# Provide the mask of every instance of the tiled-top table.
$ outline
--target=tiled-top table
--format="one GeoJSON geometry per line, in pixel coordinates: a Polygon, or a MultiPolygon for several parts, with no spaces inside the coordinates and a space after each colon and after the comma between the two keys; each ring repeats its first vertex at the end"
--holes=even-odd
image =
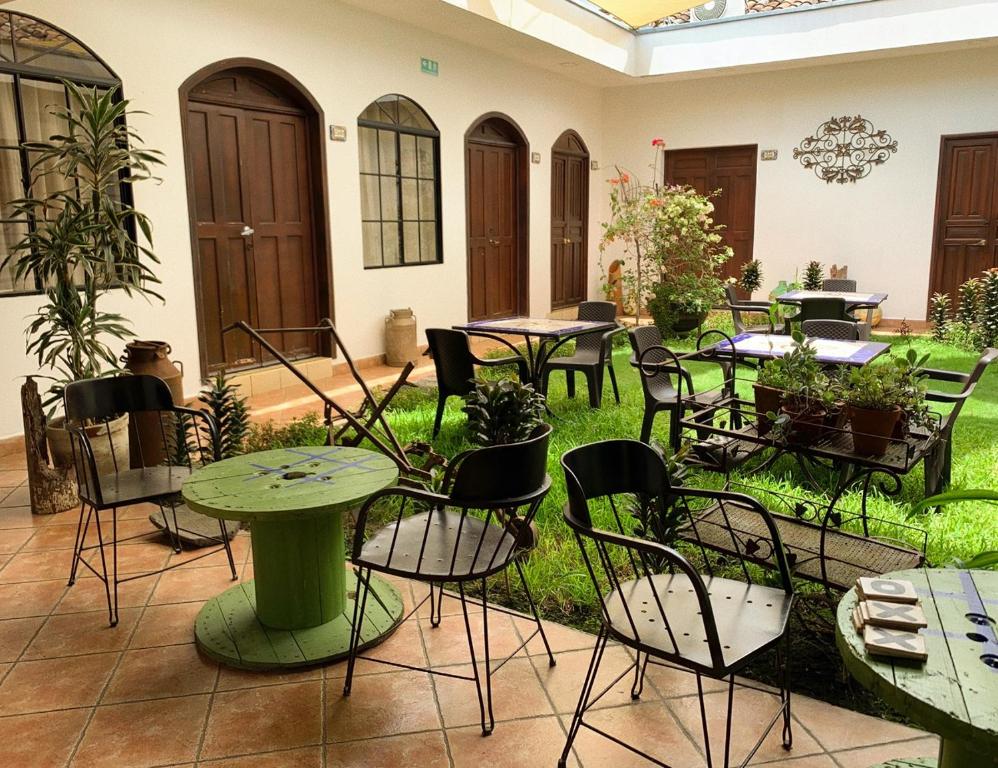
{"type": "Polygon", "coordinates": [[[818,298],[842,298],[848,307],[876,307],[883,303],[889,296],[885,293],[851,292],[831,291],[794,290],[777,296],[777,301],[783,303],[797,303],[804,300],[818,298]]]}
{"type": "MultiPolygon", "coordinates": [[[[357,507],[374,493],[398,482],[397,464],[383,454],[358,448],[335,446],[275,450],[239,456],[211,464],[195,472],[183,487],[183,499],[192,510],[217,518],[250,522],[254,579],[237,585],[206,602],[195,622],[197,644],[210,657],[222,663],[244,669],[275,668],[311,664],[345,657],[349,652],[355,576],[345,566],[343,512],[357,507]]],[[[391,585],[372,576],[373,600],[366,601],[364,646],[376,644],[394,629],[402,617],[402,599],[391,585]]]]}
{"type": "MultiPolygon", "coordinates": [[[[889,350],[890,345],[882,342],[852,341],[813,338],[809,340],[816,350],[816,358],[820,363],[859,366],[865,365],[889,350]]],[[[742,333],[731,338],[736,354],[740,357],[763,359],[773,359],[782,357],[793,349],[794,341],[791,336],[782,334],[762,334],[742,333]]],[[[723,341],[713,347],[720,350],[727,351],[730,345],[727,341],[723,341]]]]}
{"type": "Polygon", "coordinates": [[[942,737],[938,761],[926,759],[914,764],[944,768],[992,768],[998,765],[998,637],[995,630],[998,617],[998,573],[978,570],[918,569],[885,574],[884,579],[907,579],[915,585],[929,626],[921,630],[929,656],[924,664],[869,656],[850,618],[857,599],[855,588],[844,594],[837,611],[836,641],[846,666],[857,680],[899,711],[942,737]]]}
{"type": "Polygon", "coordinates": [[[606,322],[541,318],[517,317],[505,319],[475,321],[452,327],[473,335],[491,338],[500,342],[518,354],[516,347],[502,337],[506,335],[522,336],[526,343],[527,359],[534,385],[538,385],[544,365],[562,344],[576,337],[590,333],[605,332],[621,327],[613,322],[606,322]],[[531,342],[531,338],[537,338],[539,342],[535,351],[531,342]]]}

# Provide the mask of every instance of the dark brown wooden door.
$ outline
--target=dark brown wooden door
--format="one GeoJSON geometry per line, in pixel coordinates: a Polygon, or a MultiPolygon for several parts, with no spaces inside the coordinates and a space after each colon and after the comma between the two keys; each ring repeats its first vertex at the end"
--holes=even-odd
{"type": "Polygon", "coordinates": [[[690,185],[703,195],[718,189],[721,193],[713,200],[715,207],[714,218],[716,223],[726,225],[723,234],[725,243],[733,249],[735,256],[724,265],[723,273],[724,277],[739,277],[742,265],[753,259],[757,146],[741,146],[668,151],[665,158],[665,179],[667,183],[690,185]]]}
{"type": "Polygon", "coordinates": [[[472,320],[507,317],[518,315],[521,276],[519,266],[518,164],[516,147],[468,140],[467,146],[467,177],[469,288],[469,315],[472,320]]]}
{"type": "Polygon", "coordinates": [[[576,305],[587,299],[587,239],[589,158],[580,139],[568,131],[555,146],[552,157],[551,218],[551,296],[553,309],[576,305]]]}
{"type": "MultiPolygon", "coordinates": [[[[320,318],[312,216],[312,187],[306,117],[282,105],[274,111],[259,109],[260,99],[248,98],[245,107],[236,103],[238,91],[213,103],[192,99],[187,106],[186,147],[198,249],[196,273],[200,306],[201,339],[207,371],[250,367],[267,362],[271,357],[240,333],[223,334],[223,329],[239,319],[259,328],[314,326],[320,318]]],[[[270,337],[279,350],[291,357],[302,357],[319,353],[315,334],[293,333],[270,337]]]]}
{"type": "Polygon", "coordinates": [[[958,287],[969,278],[977,276],[984,270],[998,266],[998,133],[972,136],[944,137],[942,145],[938,186],[934,249],[930,274],[930,295],[935,292],[948,293],[956,300],[958,287]]]}

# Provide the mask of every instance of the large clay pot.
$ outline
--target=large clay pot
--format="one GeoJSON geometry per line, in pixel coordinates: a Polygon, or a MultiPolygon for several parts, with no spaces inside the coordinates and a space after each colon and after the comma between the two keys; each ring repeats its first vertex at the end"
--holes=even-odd
{"type": "MultiPolygon", "coordinates": [[[[128,343],[121,361],[130,372],[137,375],[153,375],[163,380],[169,386],[175,404],[183,404],[183,368],[168,358],[171,351],[170,345],[162,341],[138,340],[128,343]]],[[[159,413],[141,413],[133,415],[129,431],[129,453],[131,468],[163,464],[167,457],[163,438],[163,426],[170,430],[172,425],[161,425],[159,413]]]]}
{"type": "MultiPolygon", "coordinates": [[[[118,471],[129,468],[123,464],[128,452],[128,432],[129,416],[123,415],[105,424],[100,424],[86,427],[86,432],[93,449],[99,475],[114,474],[116,460],[118,471]]],[[[64,417],[58,417],[50,421],[46,427],[46,436],[53,464],[58,468],[68,469],[71,477],[75,477],[73,451],[70,434],[64,427],[64,417]]]]}
{"type": "Polygon", "coordinates": [[[808,404],[799,404],[789,403],[781,406],[781,413],[789,417],[789,429],[786,437],[789,443],[799,445],[812,445],[824,436],[826,432],[825,424],[827,411],[824,407],[808,404]]]}
{"type": "Polygon", "coordinates": [[[897,407],[890,409],[871,409],[848,406],[848,416],[853,435],[853,443],[855,453],[862,456],[883,456],[887,451],[896,425],[901,416],[901,409],[897,407]]]}

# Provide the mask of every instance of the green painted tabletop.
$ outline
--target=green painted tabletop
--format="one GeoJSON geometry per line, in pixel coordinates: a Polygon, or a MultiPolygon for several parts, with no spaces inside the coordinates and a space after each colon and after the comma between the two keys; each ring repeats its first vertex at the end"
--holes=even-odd
{"type": "Polygon", "coordinates": [[[336,446],[321,446],[274,450],[239,456],[216,462],[194,472],[183,486],[183,499],[191,509],[213,517],[251,522],[299,519],[350,509],[381,489],[394,485],[398,478],[398,468],[391,459],[380,453],[359,448],[336,446]]]}
{"type": "Polygon", "coordinates": [[[914,583],[929,625],[920,632],[925,638],[929,658],[923,663],[869,656],[851,621],[852,610],[857,601],[855,589],[848,591],[838,606],[836,639],[846,665],[859,682],[877,694],[896,709],[947,740],[961,741],[984,754],[998,754],[998,639],[995,634],[998,614],[998,572],[948,569],[918,569],[885,574],[883,578],[908,580],[914,583]]]}

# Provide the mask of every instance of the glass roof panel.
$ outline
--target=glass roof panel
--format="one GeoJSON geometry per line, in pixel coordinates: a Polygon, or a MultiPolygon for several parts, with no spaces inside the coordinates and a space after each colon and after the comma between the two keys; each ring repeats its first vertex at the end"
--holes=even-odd
{"type": "Polygon", "coordinates": [[[690,0],[596,0],[595,4],[635,29],[640,28],[679,11],[688,10],[691,6],[690,0]]]}

